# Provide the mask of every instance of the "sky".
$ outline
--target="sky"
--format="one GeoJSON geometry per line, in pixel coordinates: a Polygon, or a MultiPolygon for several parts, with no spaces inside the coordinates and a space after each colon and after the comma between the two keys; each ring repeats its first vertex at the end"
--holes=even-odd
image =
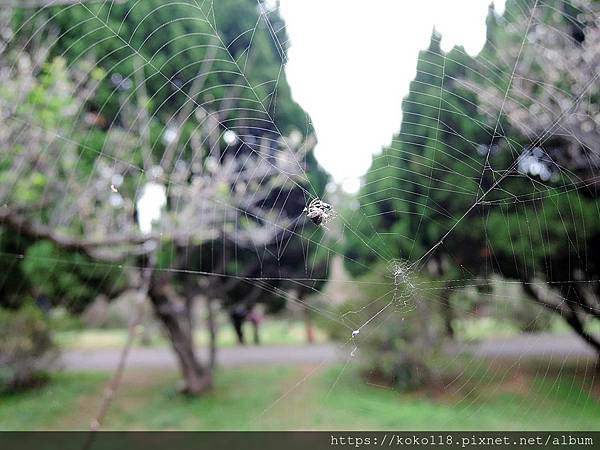
{"type": "MultiPolygon", "coordinates": [[[[455,45],[462,45],[472,56],[480,52],[485,40],[485,21],[490,0],[280,0],[280,13],[285,21],[290,42],[286,73],[294,98],[311,117],[318,139],[315,154],[320,163],[347,192],[357,192],[361,177],[370,166],[372,155],[391,142],[392,135],[399,130],[402,116],[401,103],[408,90],[410,81],[415,77],[418,52],[428,47],[433,27],[442,35],[442,49],[448,51],[455,45]]],[[[495,8],[500,13],[504,10],[504,0],[495,0],[495,8]]]]}

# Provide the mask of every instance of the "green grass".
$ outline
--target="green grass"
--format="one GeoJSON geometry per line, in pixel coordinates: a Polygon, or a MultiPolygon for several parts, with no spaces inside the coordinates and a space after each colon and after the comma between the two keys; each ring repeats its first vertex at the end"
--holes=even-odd
{"type": "MultiPolygon", "coordinates": [[[[516,323],[492,317],[482,317],[480,318],[459,319],[454,321],[455,330],[457,335],[461,340],[468,341],[480,341],[491,338],[504,337],[512,337],[517,336],[523,333],[516,323]]],[[[558,335],[573,334],[573,330],[569,326],[560,316],[552,316],[549,326],[544,332],[558,335]]],[[[586,325],[586,331],[595,334],[600,334],[600,325],[599,321],[594,321],[586,325]]]]}
{"type": "MultiPolygon", "coordinates": [[[[127,337],[127,329],[83,329],[80,330],[56,331],[55,336],[57,342],[62,349],[73,349],[82,350],[123,348],[127,337]]],[[[260,334],[262,345],[300,345],[306,343],[306,335],[303,322],[299,321],[277,320],[267,320],[261,325],[260,334]]],[[[218,347],[228,347],[236,345],[237,341],[232,327],[226,326],[221,328],[218,335],[218,347]]],[[[204,329],[196,332],[195,337],[197,344],[206,347],[208,340],[208,333],[204,329]]],[[[162,335],[158,334],[150,340],[149,346],[165,347],[169,345],[167,341],[162,335]]],[[[315,337],[317,342],[326,342],[326,334],[321,330],[315,327],[315,337]]],[[[252,338],[251,327],[246,325],[246,337],[251,342],[252,338]]]]}
{"type": "MultiPolygon", "coordinates": [[[[85,373],[77,374],[58,374],[51,377],[50,381],[40,388],[14,394],[0,396],[0,430],[24,430],[51,429],[66,415],[77,407],[80,399],[86,395],[95,394],[109,376],[105,374],[85,373]]],[[[100,400],[98,396],[96,403],[100,400]]]]}
{"type": "MultiPolygon", "coordinates": [[[[366,382],[354,366],[270,367],[221,370],[217,373],[215,390],[201,398],[185,398],[176,393],[177,374],[170,372],[131,371],[127,373],[105,423],[105,429],[152,430],[229,430],[322,429],[471,430],[600,430],[599,388],[589,366],[586,370],[545,365],[528,367],[506,364],[491,367],[487,362],[466,362],[456,379],[451,377],[437,387],[407,394],[366,382]]],[[[108,375],[88,374],[55,374],[51,383],[40,389],[26,393],[0,398],[0,430],[63,429],[85,429],[98,407],[102,390],[108,375]]]]}

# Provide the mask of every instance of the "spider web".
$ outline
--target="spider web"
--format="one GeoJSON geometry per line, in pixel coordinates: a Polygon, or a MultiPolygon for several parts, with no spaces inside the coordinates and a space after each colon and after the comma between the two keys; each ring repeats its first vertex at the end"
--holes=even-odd
{"type": "MultiPolygon", "coordinates": [[[[144,102],[166,101],[176,94],[185,98],[177,112],[168,115],[160,105],[151,116],[138,111],[126,126],[116,120],[106,127],[109,132],[117,131],[116,141],[107,139],[99,149],[76,142],[76,130],[67,127],[47,145],[76,144],[83,150],[74,164],[83,164],[86,158],[93,159],[94,172],[107,174],[100,191],[104,193],[103,215],[107,204],[125,203],[133,214],[137,202],[152,185],[159,190],[152,202],[195,225],[197,218],[188,212],[184,201],[177,197],[179,189],[188,189],[188,178],[177,178],[177,170],[192,172],[194,164],[202,164],[205,160],[220,167],[226,160],[227,149],[235,149],[230,161],[240,164],[233,184],[227,187],[227,194],[196,199],[224,230],[243,218],[257,220],[266,231],[279,230],[284,232],[274,243],[245,245],[242,227],[235,227],[232,233],[233,260],[227,261],[228,269],[208,270],[191,266],[188,260],[180,267],[171,263],[162,266],[143,266],[131,263],[74,262],[57,258],[45,262],[54,269],[89,264],[93,270],[116,266],[120,269],[136,269],[142,275],[141,291],[148,289],[149,275],[153,271],[239,281],[245,286],[256,287],[264,294],[284,298],[343,328],[346,338],[339,345],[345,363],[337,369],[326,398],[326,402],[362,356],[362,342],[395,317],[406,317],[421,306],[438,307],[436,298],[429,295],[443,289],[441,281],[422,278],[433,257],[443,249],[452,259],[452,250],[446,250],[447,241],[452,240],[460,226],[471,219],[483,204],[488,207],[480,216],[487,224],[490,209],[517,205],[537,199],[564,196],[590,181],[583,180],[545,151],[544,156],[551,160],[547,163],[572,181],[553,186],[522,169],[528,151],[541,147],[555,135],[569,132],[560,124],[580,102],[592,102],[592,88],[598,72],[561,110],[542,131],[532,130],[525,144],[510,141],[504,134],[504,110],[511,100],[514,82],[523,82],[516,75],[523,51],[534,44],[528,39],[545,11],[552,11],[552,4],[515,1],[513,9],[504,14],[520,14],[528,19],[517,53],[508,65],[509,73],[503,67],[495,67],[502,75],[508,75],[507,85],[490,84],[499,94],[498,110],[490,113],[489,142],[470,142],[463,149],[453,148],[450,156],[440,147],[442,136],[455,130],[442,120],[442,113],[460,113],[452,110],[448,95],[461,80],[446,75],[447,64],[461,64],[443,52],[442,74],[437,83],[428,85],[437,88],[433,155],[426,171],[402,168],[420,179],[421,210],[409,212],[420,216],[414,236],[398,236],[411,244],[403,260],[385,242],[391,232],[380,228],[381,219],[390,211],[369,214],[368,196],[362,193],[371,183],[367,179],[355,200],[359,203],[349,210],[334,201],[337,194],[333,191],[323,192],[312,177],[307,151],[311,151],[310,131],[312,124],[307,116],[299,143],[277,126],[278,86],[285,74],[287,42],[282,42],[283,29],[276,29],[270,18],[278,16],[278,5],[256,2],[257,22],[228,44],[220,28],[212,1],[184,1],[189,13],[160,25],[155,32],[145,37],[143,46],[150,46],[162,29],[188,22],[200,21],[208,27],[206,35],[198,37],[210,57],[229,68],[233,80],[227,84],[205,85],[200,92],[194,91],[194,80],[182,83],[176,75],[187,67],[166,73],[169,61],[160,63],[160,48],[149,58],[142,48],[135,48],[132,37],[124,35],[109,22],[114,7],[119,3],[111,1],[66,2],[67,8],[77,7],[86,15],[82,21],[55,38],[59,41],[65,34],[94,32],[97,29],[109,34],[103,38],[115,43],[115,51],[126,51],[136,61],[132,72],[113,79],[114,88],[110,97],[97,107],[99,116],[116,97],[120,106],[117,115],[125,115],[129,106],[144,102]],[[431,195],[433,189],[464,196],[464,188],[436,178],[441,156],[471,161],[482,144],[487,149],[478,174],[477,190],[465,192],[474,200],[419,254],[416,244],[425,232],[426,211],[436,206],[431,195]],[[381,271],[378,281],[331,278],[329,265],[336,258],[365,272],[373,268],[341,249],[340,244],[350,239],[361,244],[381,271]],[[331,304],[331,292],[321,286],[336,281],[360,290],[365,287],[383,289],[381,294],[356,309],[341,313],[331,304]],[[278,77],[258,80],[252,78],[252,51],[262,33],[268,35],[281,60],[278,77]],[[238,178],[251,166],[249,179],[258,179],[259,187],[250,196],[252,200],[267,186],[275,200],[269,206],[252,211],[244,209],[235,201],[238,178]],[[301,208],[317,197],[332,204],[338,216],[326,232],[305,220],[301,208]],[[152,141],[149,130],[154,120],[165,124],[176,143],[156,158],[162,142],[152,141]],[[299,240],[303,257],[295,263],[304,270],[303,276],[287,276],[285,257],[291,250],[293,240],[299,240]],[[504,137],[506,151],[515,157],[507,168],[494,169],[491,148],[504,137]],[[150,164],[138,161],[112,147],[120,142],[131,147],[147,148],[150,164]],[[528,179],[532,190],[515,194],[505,185],[513,178],[528,179]],[[180,141],[182,124],[176,113],[183,112],[184,123],[196,121],[187,142],[180,141]],[[185,151],[196,138],[208,152],[199,158],[185,151]],[[150,97],[143,91],[148,78],[160,81],[161,87],[150,97]],[[273,169],[282,184],[270,186],[267,178],[251,178],[262,171],[272,174],[273,169]],[[311,292],[311,301],[289,294],[289,285],[311,292]],[[258,275],[247,275],[242,267],[250,260],[258,265],[258,275]],[[280,276],[260,275],[273,264],[279,268],[280,276]],[[290,200],[293,192],[302,192],[302,207],[290,200]],[[226,93],[218,105],[211,93],[225,89],[226,93]],[[327,263],[323,275],[318,251],[324,252],[327,263]],[[243,42],[243,50],[234,53],[236,43],[243,42]],[[161,166],[170,167],[169,174],[161,166]],[[491,184],[483,184],[491,176],[491,184]]],[[[498,381],[508,377],[512,369],[521,364],[521,355],[510,367],[503,368],[485,359],[468,362],[469,368],[444,384],[445,391],[463,394],[454,407],[472,418],[484,409],[482,390],[474,377],[475,370],[498,381]]],[[[91,429],[99,429],[110,407],[127,364],[127,357],[141,328],[145,296],[139,296],[138,307],[114,378],[105,391],[100,413],[93,419],[91,429]]],[[[58,12],[51,7],[59,2],[47,2],[42,9],[33,10],[22,29],[34,24],[37,30],[25,44],[30,45],[44,36],[58,12]]],[[[266,408],[255,415],[259,422],[327,366],[327,360],[313,368],[266,408]]],[[[495,269],[488,263],[479,275],[464,267],[453,291],[484,286],[495,269]]],[[[567,359],[563,357],[557,374],[550,373],[551,362],[536,370],[535,381],[558,383],[567,359]]],[[[204,67],[208,60],[190,62],[191,67],[199,69],[197,79],[217,77],[221,68],[204,67]]],[[[119,222],[119,215],[105,215],[115,235],[131,231],[129,228],[140,223],[119,222]]],[[[55,205],[58,213],[52,225],[57,228],[75,224],[75,215],[59,211],[66,205],[55,205]]],[[[61,180],[65,192],[78,196],[80,184],[75,171],[61,180]]],[[[590,389],[576,385],[574,380],[570,390],[577,394],[578,405],[586,405],[592,401],[590,389]]],[[[386,159],[388,168],[408,163],[385,152],[375,156],[373,166],[378,159],[386,159]]],[[[147,12],[143,20],[151,21],[161,10],[175,7],[176,2],[166,2],[147,12]]],[[[525,421],[534,405],[521,404],[509,411],[525,421]]],[[[220,243],[212,240],[211,263],[217,269],[220,243]]],[[[592,370],[584,360],[585,382],[594,385],[592,370]]],[[[502,310],[502,295],[480,292],[476,295],[494,298],[502,310]]],[[[94,54],[94,47],[82,49],[78,62],[94,54]]],[[[104,55],[97,55],[88,73],[101,66],[104,55]]],[[[86,104],[77,112],[74,123],[90,111],[86,104]]],[[[142,1],[126,2],[132,12],[142,7],[142,1]]],[[[83,183],[83,191],[91,189],[97,180],[91,178],[83,183]]],[[[570,283],[596,283],[600,280],[563,280],[570,283]]],[[[506,287],[520,282],[503,279],[497,282],[506,287]]],[[[383,197],[392,203],[401,193],[392,193],[383,197]]],[[[67,150],[58,150],[57,165],[60,158],[67,158],[67,150]]],[[[16,166],[14,171],[20,177],[27,168],[16,166]]],[[[391,212],[399,216],[408,212],[393,208],[391,212]]],[[[163,212],[159,214],[159,224],[169,216],[163,212]]],[[[218,168],[208,179],[218,180],[218,168]]],[[[557,244],[549,236],[543,245],[557,244]]],[[[167,260],[171,262],[177,255],[174,249],[167,260]]],[[[476,318],[476,312],[466,312],[467,318],[476,318]]],[[[195,236],[181,239],[193,244],[195,236]]],[[[17,260],[24,256],[19,254],[8,254],[17,260]]],[[[482,61],[494,68],[493,61],[482,61]]],[[[533,235],[531,228],[522,232],[533,235]]],[[[473,120],[475,128],[483,125],[473,120]]],[[[391,182],[401,182],[392,175],[391,182]]]]}

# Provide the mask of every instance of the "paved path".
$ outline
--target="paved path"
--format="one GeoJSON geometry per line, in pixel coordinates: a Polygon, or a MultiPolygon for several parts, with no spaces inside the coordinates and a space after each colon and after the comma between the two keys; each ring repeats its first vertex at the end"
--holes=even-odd
{"type": "MultiPolygon", "coordinates": [[[[461,345],[448,349],[448,353],[466,352],[480,358],[594,358],[596,354],[577,336],[560,336],[545,334],[523,335],[510,338],[499,338],[475,344],[461,345]]],[[[334,343],[302,346],[259,346],[235,347],[219,349],[218,356],[218,364],[225,367],[246,366],[269,364],[319,364],[325,362],[343,361],[347,358],[350,350],[342,351],[334,343]]],[[[62,365],[68,370],[112,370],[116,367],[119,356],[119,350],[109,350],[79,351],[66,351],[62,357],[62,365]]],[[[135,348],[130,353],[127,366],[131,368],[176,368],[176,361],[174,355],[168,348],[135,348]]],[[[205,351],[200,351],[200,357],[206,358],[205,351]]]]}
{"type": "MultiPolygon", "coordinates": [[[[293,346],[260,346],[232,347],[219,349],[217,356],[218,365],[226,367],[245,366],[269,364],[316,364],[335,361],[341,356],[338,352],[336,346],[331,344],[321,344],[317,345],[293,346]]],[[[117,365],[120,354],[119,350],[111,349],[109,350],[77,351],[70,351],[64,352],[61,362],[66,370],[113,370],[117,365]]],[[[175,368],[177,363],[174,355],[169,348],[133,348],[128,356],[127,367],[134,368],[175,368]]],[[[199,351],[200,357],[206,360],[206,351],[199,351]]]]}
{"type": "Polygon", "coordinates": [[[575,335],[556,335],[542,333],[538,334],[529,334],[506,338],[497,338],[462,347],[467,351],[471,353],[476,357],[493,358],[595,358],[595,353],[592,348],[585,343],[582,339],[575,335]]]}

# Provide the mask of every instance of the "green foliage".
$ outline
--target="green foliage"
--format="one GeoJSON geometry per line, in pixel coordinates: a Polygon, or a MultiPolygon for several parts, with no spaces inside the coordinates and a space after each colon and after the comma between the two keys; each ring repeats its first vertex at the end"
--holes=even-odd
{"type": "MultiPolygon", "coordinates": [[[[68,89],[69,77],[66,68],[66,62],[64,58],[56,57],[46,64],[43,69],[37,80],[37,84],[31,91],[25,103],[19,106],[29,109],[29,112],[33,113],[33,118],[38,120],[40,124],[47,128],[55,128],[59,126],[67,110],[74,104],[72,94],[68,89]]],[[[25,111],[19,111],[21,114],[25,111]]]]}
{"type": "Polygon", "coordinates": [[[81,331],[84,325],[82,321],[78,315],[71,313],[68,309],[63,306],[57,306],[50,311],[49,318],[49,324],[60,347],[64,347],[58,339],[57,333],[64,332],[64,333],[81,331]]]}
{"type": "MultiPolygon", "coordinates": [[[[358,235],[367,236],[368,247],[357,242],[357,238],[349,237],[347,254],[364,265],[348,262],[347,267],[354,275],[361,272],[378,258],[370,248],[394,258],[413,260],[431,248],[460,217],[476,199],[483,158],[477,152],[476,142],[485,142],[485,131],[476,122],[476,111],[474,95],[459,87],[455,80],[464,74],[471,63],[468,56],[459,48],[444,56],[439,47],[439,36],[434,34],[429,49],[421,52],[417,66],[417,74],[403,103],[403,120],[398,134],[394,137],[392,144],[375,157],[359,195],[361,211],[370,219],[360,221],[358,235]]],[[[463,246],[473,235],[474,221],[462,220],[453,232],[453,238],[463,246]]],[[[446,246],[458,247],[447,241],[446,246]]]]}
{"type": "Polygon", "coordinates": [[[27,249],[21,268],[31,286],[48,297],[55,303],[59,303],[74,311],[81,311],[100,292],[116,289],[125,282],[124,277],[121,269],[116,266],[97,263],[78,253],[71,253],[62,251],[49,241],[38,241],[27,249]]]}
{"type": "Polygon", "coordinates": [[[395,314],[388,320],[371,330],[360,350],[366,361],[365,373],[366,377],[394,387],[400,390],[412,390],[432,383],[436,380],[435,369],[435,358],[439,351],[439,340],[437,336],[431,340],[427,340],[423,327],[427,325],[427,317],[413,311],[406,314],[395,314]]]}
{"type": "Polygon", "coordinates": [[[441,323],[436,318],[432,307],[437,304],[435,294],[424,296],[413,287],[414,279],[394,286],[394,281],[386,268],[379,265],[373,268],[373,272],[360,278],[353,296],[337,308],[335,315],[342,318],[341,322],[320,318],[318,323],[324,328],[333,339],[348,344],[346,348],[358,347],[354,352],[361,362],[364,376],[368,379],[391,386],[401,390],[411,390],[433,382],[437,379],[436,361],[442,340],[441,323]],[[353,330],[360,330],[352,342],[347,342],[353,330]]]}
{"type": "MultiPolygon", "coordinates": [[[[84,60],[97,61],[92,76],[103,81],[90,105],[108,118],[116,117],[123,98],[131,102],[130,92],[120,93],[115,88],[113,75],[117,74],[134,81],[137,60],[143,64],[150,100],[151,113],[172,113],[190,99],[186,93],[196,77],[203,62],[215,46],[219,47],[205,85],[197,102],[214,111],[218,102],[234,84],[245,84],[238,94],[240,99],[232,116],[250,116],[252,110],[266,109],[284,135],[294,129],[304,130],[305,113],[291,98],[290,88],[280,67],[286,52],[281,43],[288,41],[284,31],[277,31],[275,40],[272,30],[281,20],[277,11],[270,11],[268,16],[271,26],[267,25],[264,18],[259,21],[258,3],[253,0],[231,0],[215,2],[173,2],[166,4],[159,0],[147,0],[142,2],[127,2],[72,5],[47,9],[52,25],[58,27],[61,34],[53,51],[54,55],[63,55],[70,64],[84,60]]],[[[28,18],[24,11],[18,11],[17,24],[24,23],[28,18]]],[[[27,25],[22,32],[27,33],[29,29],[27,25]]]]}
{"type": "MultiPolygon", "coordinates": [[[[15,143],[10,152],[6,152],[0,165],[0,182],[9,184],[11,188],[11,201],[19,205],[30,205],[41,201],[48,187],[49,181],[42,168],[46,158],[40,155],[39,162],[40,167],[33,167],[29,170],[23,170],[15,180],[13,163],[44,147],[50,155],[50,150],[46,148],[55,137],[69,127],[74,111],[74,103],[69,76],[64,59],[57,57],[44,64],[40,74],[33,80],[14,80],[15,85],[0,89],[0,99],[8,104],[15,104],[14,116],[18,119],[7,124],[12,128],[25,120],[27,127],[38,133],[15,135],[14,139],[15,143]],[[24,94],[22,90],[29,88],[24,99],[18,96],[24,94]]],[[[64,175],[64,161],[59,161],[57,165],[60,174],[64,175]]]]}
{"type": "MultiPolygon", "coordinates": [[[[570,302],[561,312],[576,307],[581,315],[593,314],[594,306],[586,305],[584,289],[572,280],[586,280],[597,297],[600,262],[596,251],[600,238],[600,199],[595,186],[587,187],[569,166],[561,167],[555,161],[565,160],[574,147],[548,131],[546,138],[534,143],[500,112],[489,115],[479,105],[486,92],[497,89],[501,98],[511,94],[511,69],[515,61],[501,59],[520,52],[524,35],[512,32],[531,10],[520,2],[509,2],[503,19],[499,19],[491,8],[488,23],[488,43],[480,55],[472,59],[459,47],[446,54],[439,49],[439,37],[434,33],[429,48],[420,54],[415,78],[403,103],[403,121],[391,145],[375,156],[359,194],[360,208],[366,219],[358,223],[356,237],[349,234],[346,243],[347,267],[355,276],[367,272],[382,255],[419,262],[419,270],[451,283],[455,289],[469,279],[489,278],[493,272],[530,284],[531,280],[546,281],[570,302]],[[520,163],[536,151],[552,175],[547,177],[523,168],[520,163]]],[[[556,1],[542,8],[538,18],[562,30],[571,27],[564,15],[558,13],[566,3],[556,1]]],[[[527,75],[519,74],[518,79],[537,80],[542,72],[556,69],[532,64],[527,75]]],[[[577,86],[565,85],[560,87],[567,92],[579,90],[577,86]]],[[[518,323],[519,327],[527,329],[527,323],[518,323]]]]}
{"type": "MultiPolygon", "coordinates": [[[[566,171],[560,171],[550,181],[518,173],[515,167],[528,142],[501,119],[499,127],[505,134],[493,133],[497,123],[488,123],[477,107],[476,89],[463,89],[464,80],[474,83],[491,83],[484,78],[486,60],[469,58],[459,47],[444,56],[439,49],[438,40],[434,34],[429,50],[421,53],[417,67],[417,75],[403,104],[403,119],[400,129],[391,146],[375,157],[360,194],[361,209],[369,219],[361,224],[360,235],[369,237],[369,245],[384,254],[413,261],[434,248],[433,257],[445,260],[448,266],[441,275],[447,278],[470,277],[486,263],[508,276],[516,278],[549,277],[548,262],[566,257],[581,259],[593,238],[600,234],[599,199],[569,187],[578,181],[566,171]],[[372,226],[380,235],[368,232],[372,226]],[[503,177],[506,172],[514,176],[503,177]]],[[[347,263],[352,273],[359,273],[377,258],[370,249],[350,237],[346,253],[365,265],[347,263]]],[[[492,57],[488,48],[484,53],[486,59],[492,57]]]]}
{"type": "Polygon", "coordinates": [[[451,299],[454,317],[453,324],[457,340],[462,341],[483,340],[503,336],[513,336],[522,333],[548,332],[553,330],[554,319],[561,320],[543,307],[533,302],[527,301],[527,297],[519,283],[507,283],[498,276],[493,276],[489,282],[488,291],[484,294],[473,287],[462,288],[452,292],[451,299]]]}
{"type": "Polygon", "coordinates": [[[0,308],[0,391],[13,391],[28,388],[43,379],[44,372],[50,367],[56,355],[56,348],[52,339],[49,326],[41,311],[31,303],[27,303],[18,310],[8,310],[0,308]]]}
{"type": "MultiPolygon", "coordinates": [[[[90,187],[112,149],[120,150],[109,164],[119,161],[141,169],[146,163],[140,150],[143,140],[136,134],[142,98],[138,84],[144,78],[147,92],[150,144],[154,161],[160,161],[164,150],[163,138],[166,125],[186,102],[196,102],[209,112],[219,111],[227,97],[235,97],[230,111],[221,111],[219,133],[226,128],[241,128],[240,134],[275,139],[294,131],[304,138],[312,131],[305,113],[293,100],[282,66],[285,59],[287,37],[282,29],[282,20],[276,9],[262,16],[256,0],[231,0],[215,2],[178,2],[166,4],[158,0],[141,2],[89,3],[47,8],[40,14],[49,28],[58,32],[56,44],[51,48],[51,61],[33,81],[37,84],[21,107],[21,113],[30,115],[54,137],[51,143],[35,144],[35,150],[60,145],[55,136],[66,136],[78,145],[75,151],[60,152],[58,176],[68,179],[85,180],[90,187]],[[98,86],[86,86],[86,103],[82,109],[73,110],[73,95],[82,80],[97,82],[98,86]],[[200,92],[190,92],[194,80],[203,75],[208,56],[213,62],[200,92]],[[131,81],[129,88],[117,80],[131,81]]],[[[20,254],[25,255],[22,263],[15,265],[15,271],[25,274],[24,292],[34,286],[57,303],[63,303],[72,311],[81,311],[98,293],[117,289],[123,282],[120,270],[99,264],[82,255],[65,252],[46,242],[32,245],[28,242],[19,244],[20,254]]],[[[214,241],[207,244],[190,239],[185,251],[191,260],[183,262],[191,270],[239,274],[256,261],[257,252],[214,241]],[[219,258],[225,262],[222,268],[216,269],[219,258]]],[[[286,237],[285,255],[277,255],[278,261],[261,261],[256,274],[264,269],[265,276],[284,267],[288,277],[307,271],[298,261],[310,259],[322,274],[329,256],[312,245],[309,253],[299,236],[301,232],[317,243],[323,231],[308,229],[286,237]]],[[[50,211],[56,213],[57,204],[49,187],[58,181],[37,170],[32,170],[15,180],[14,198],[25,207],[35,204],[36,220],[44,225],[51,221],[36,203],[51,200],[50,211]]],[[[287,209],[297,215],[306,200],[300,189],[294,189],[291,195],[279,195],[290,187],[271,187],[273,195],[258,206],[265,211],[287,209]]],[[[307,172],[310,186],[315,195],[322,194],[328,177],[317,163],[312,152],[308,152],[303,162],[307,172]]],[[[180,255],[184,249],[165,237],[158,254],[158,268],[175,268],[182,263],[180,255]]],[[[150,172],[131,170],[118,188],[127,203],[133,200],[150,172]]],[[[192,114],[184,125],[177,155],[186,162],[191,158],[190,135],[199,132],[199,118],[192,114]]],[[[40,24],[29,17],[27,11],[16,9],[15,28],[20,31],[13,41],[26,40],[40,24]]],[[[81,234],[86,227],[80,221],[91,219],[74,215],[59,231],[64,234],[81,234]]],[[[224,184],[218,187],[219,201],[228,205],[232,186],[224,184]]],[[[13,158],[0,161],[0,182],[8,174],[13,158]]],[[[247,148],[241,145],[229,150],[244,159],[247,148]]],[[[69,185],[61,185],[60,196],[71,191],[69,185]]],[[[280,295],[273,295],[273,305],[283,303],[280,295]]],[[[15,156],[28,149],[15,145],[15,156]]],[[[274,248],[268,251],[274,255],[282,249],[274,248]]],[[[179,207],[169,203],[167,208],[179,207]]],[[[11,298],[19,297],[12,291],[11,298]]]]}
{"type": "MultiPolygon", "coordinates": [[[[16,139],[14,147],[6,153],[0,164],[0,183],[9,188],[8,204],[17,209],[30,210],[38,213],[40,222],[45,222],[58,204],[48,202],[56,194],[57,178],[67,180],[79,176],[83,178],[90,175],[97,160],[90,158],[90,153],[97,157],[99,152],[82,151],[79,159],[66,148],[65,141],[55,138],[59,136],[68,136],[68,140],[75,142],[81,138],[80,131],[75,125],[75,115],[79,113],[73,85],[78,70],[68,67],[64,58],[56,57],[43,64],[40,72],[31,78],[10,80],[15,84],[0,90],[0,96],[3,102],[16,102],[15,121],[7,122],[16,139]],[[27,124],[27,130],[18,130],[21,125],[19,118],[27,124]],[[32,159],[31,167],[27,167],[28,158],[32,159]],[[24,97],[17,102],[18,94],[24,97]]],[[[77,253],[61,251],[48,241],[33,242],[17,233],[0,229],[0,248],[3,253],[1,261],[4,274],[0,281],[0,304],[5,307],[16,308],[29,296],[43,294],[56,304],[62,301],[70,310],[79,311],[98,294],[98,290],[108,290],[119,287],[121,269],[94,264],[89,258],[77,253]]],[[[89,142],[99,133],[105,138],[105,131],[88,134],[89,142]]],[[[77,229],[78,221],[74,220],[70,227],[77,229]]],[[[23,64],[27,63],[26,55],[20,55],[23,64]]],[[[14,57],[13,52],[7,51],[7,57],[14,57]]],[[[59,231],[66,232],[67,226],[59,231]]]]}

